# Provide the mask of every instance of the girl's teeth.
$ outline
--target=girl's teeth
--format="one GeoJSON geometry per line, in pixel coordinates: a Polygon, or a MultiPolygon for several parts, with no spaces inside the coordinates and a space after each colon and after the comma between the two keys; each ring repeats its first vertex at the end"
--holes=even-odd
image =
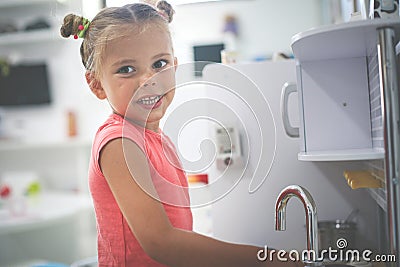
{"type": "Polygon", "coordinates": [[[143,98],[138,101],[138,103],[148,105],[153,105],[160,100],[161,96],[156,96],[154,97],[149,97],[143,98]]]}

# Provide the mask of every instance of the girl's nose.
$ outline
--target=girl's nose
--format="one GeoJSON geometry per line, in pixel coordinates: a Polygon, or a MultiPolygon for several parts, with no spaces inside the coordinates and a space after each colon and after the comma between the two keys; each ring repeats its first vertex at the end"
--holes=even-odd
{"type": "Polygon", "coordinates": [[[144,73],[141,80],[141,85],[142,87],[155,86],[156,84],[155,80],[153,76],[153,73],[149,72],[145,73],[144,73]]]}
{"type": "Polygon", "coordinates": [[[154,86],[157,84],[153,81],[150,80],[146,81],[143,85],[143,87],[154,86]]]}

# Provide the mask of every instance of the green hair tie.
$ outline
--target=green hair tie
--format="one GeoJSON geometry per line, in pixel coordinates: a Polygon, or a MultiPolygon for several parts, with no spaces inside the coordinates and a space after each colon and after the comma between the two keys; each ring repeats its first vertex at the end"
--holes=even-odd
{"type": "Polygon", "coordinates": [[[7,61],[2,59],[0,59],[0,76],[8,77],[7,76],[9,75],[10,71],[10,67],[7,61]]]}
{"type": "Polygon", "coordinates": [[[82,23],[84,24],[80,24],[78,27],[78,32],[74,37],[76,40],[79,36],[79,38],[84,38],[85,36],[85,34],[90,24],[90,21],[88,19],[84,18],[83,17],[82,23]]]}

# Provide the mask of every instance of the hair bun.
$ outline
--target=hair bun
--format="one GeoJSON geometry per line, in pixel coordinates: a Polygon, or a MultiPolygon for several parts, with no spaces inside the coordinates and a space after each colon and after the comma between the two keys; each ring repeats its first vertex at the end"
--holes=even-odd
{"type": "Polygon", "coordinates": [[[70,37],[71,35],[75,35],[77,34],[79,29],[78,28],[81,23],[82,25],[83,19],[83,17],[82,16],[78,16],[74,14],[69,14],[64,17],[64,19],[63,24],[60,29],[60,35],[66,38],[70,37]]]}
{"type": "Polygon", "coordinates": [[[156,7],[160,13],[161,11],[167,20],[169,24],[170,23],[171,23],[173,19],[173,16],[175,12],[171,5],[166,1],[158,1],[156,5],[156,7]]]}

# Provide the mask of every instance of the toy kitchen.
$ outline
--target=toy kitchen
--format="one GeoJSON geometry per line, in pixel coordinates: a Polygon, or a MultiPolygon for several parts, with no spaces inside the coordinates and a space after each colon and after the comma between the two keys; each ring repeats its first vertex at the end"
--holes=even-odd
{"type": "MultiPolygon", "coordinates": [[[[209,171],[210,180],[221,181],[211,190],[216,196],[236,185],[225,197],[213,203],[213,235],[231,242],[245,242],[261,245],[267,243],[272,247],[288,249],[299,249],[324,248],[343,237],[350,243],[354,241],[351,229],[357,228],[355,246],[360,250],[375,247],[378,252],[392,255],[392,262],[385,262],[386,266],[399,266],[400,236],[400,202],[399,173],[400,153],[398,72],[400,48],[400,21],[398,17],[379,17],[375,13],[375,17],[315,28],[293,36],[291,46],[295,59],[275,62],[232,64],[231,68],[218,64],[207,65],[203,72],[204,79],[213,85],[206,86],[206,95],[230,107],[235,107],[234,111],[220,112],[215,121],[235,126],[242,143],[242,156],[247,163],[245,172],[240,166],[234,171],[235,159],[225,158],[226,165],[232,165],[232,170],[223,172],[217,165],[209,171]],[[315,202],[318,211],[319,231],[314,217],[310,216],[310,205],[315,202]],[[310,194],[314,200],[310,202],[303,200],[310,194]],[[292,196],[301,200],[287,202],[292,196]],[[358,216],[357,225],[349,223],[358,216]],[[276,206],[267,204],[276,202],[276,206]]],[[[214,115],[217,109],[209,112],[214,115]]]]}

